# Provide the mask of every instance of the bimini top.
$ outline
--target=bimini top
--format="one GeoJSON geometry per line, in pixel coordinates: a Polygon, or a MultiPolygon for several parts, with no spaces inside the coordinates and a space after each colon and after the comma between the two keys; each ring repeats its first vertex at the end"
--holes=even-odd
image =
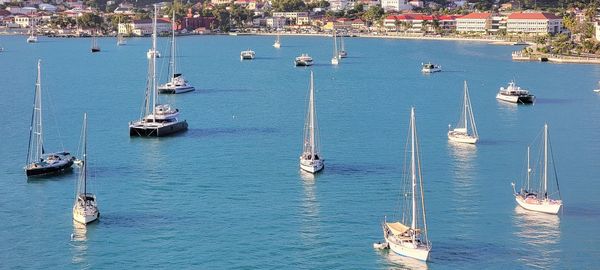
{"type": "Polygon", "coordinates": [[[409,230],[411,228],[399,222],[395,222],[393,223],[386,223],[386,224],[390,229],[394,235],[399,235],[403,234],[409,230]]]}

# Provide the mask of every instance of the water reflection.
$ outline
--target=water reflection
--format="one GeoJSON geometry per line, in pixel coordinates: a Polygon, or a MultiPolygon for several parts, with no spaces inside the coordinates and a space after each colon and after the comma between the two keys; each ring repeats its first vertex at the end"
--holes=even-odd
{"type": "Polygon", "coordinates": [[[73,221],[73,232],[71,235],[71,243],[73,255],[72,258],[72,263],[79,265],[83,268],[88,268],[89,266],[87,263],[87,253],[88,249],[87,242],[87,229],[86,225],[73,221]]]}
{"type": "Polygon", "coordinates": [[[560,221],[558,215],[553,215],[529,211],[516,205],[515,212],[514,221],[516,229],[514,233],[520,244],[517,245],[519,257],[518,260],[529,268],[549,269],[556,265],[560,260],[560,250],[558,246],[560,239],[560,221]]]}
{"type": "Polygon", "coordinates": [[[454,211],[462,214],[455,217],[458,225],[453,232],[459,237],[469,237],[476,223],[477,216],[479,212],[478,206],[473,204],[473,200],[472,195],[479,192],[476,188],[475,161],[477,154],[477,146],[470,144],[460,143],[449,141],[448,144],[449,155],[451,159],[450,166],[453,187],[451,188],[454,211]]]}
{"type": "Polygon", "coordinates": [[[387,269],[402,269],[419,270],[423,270],[428,269],[427,263],[419,260],[399,255],[390,250],[382,251],[387,253],[385,257],[388,262],[390,267],[387,269]]]}
{"type": "Polygon", "coordinates": [[[319,203],[316,196],[316,187],[315,183],[316,175],[302,171],[300,173],[304,191],[304,197],[302,201],[302,217],[301,232],[300,230],[301,237],[307,246],[318,244],[320,240],[318,236],[319,234],[320,221],[319,212],[319,203]]]}

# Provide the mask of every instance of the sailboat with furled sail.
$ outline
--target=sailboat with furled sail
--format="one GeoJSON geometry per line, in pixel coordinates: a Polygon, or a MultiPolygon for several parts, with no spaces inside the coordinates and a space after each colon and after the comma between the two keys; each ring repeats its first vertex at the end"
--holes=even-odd
{"type": "Polygon", "coordinates": [[[334,65],[338,65],[339,63],[340,57],[338,53],[337,37],[336,32],[337,32],[334,28],[333,31],[333,56],[331,60],[331,64],[334,65]]]}
{"type": "MultiPolygon", "coordinates": [[[[448,131],[448,139],[455,142],[464,143],[475,144],[479,138],[475,122],[469,94],[466,80],[464,83],[464,91],[463,106],[460,119],[455,128],[448,131]]],[[[449,128],[451,127],[449,124],[449,128]]]]}
{"type": "Polygon", "coordinates": [[[275,41],[273,45],[274,48],[279,48],[281,47],[280,36],[279,32],[277,32],[276,40],[275,41]]]}
{"type": "Polygon", "coordinates": [[[403,189],[404,191],[402,195],[403,201],[403,208],[401,220],[394,222],[387,222],[387,216],[382,224],[383,232],[386,244],[389,248],[397,254],[417,259],[424,261],[428,260],[431,247],[431,243],[429,242],[424,202],[423,181],[421,173],[421,164],[419,154],[419,149],[415,119],[415,110],[411,107],[410,128],[410,137],[408,142],[407,151],[410,149],[410,173],[404,173],[403,189]]]}
{"type": "Polygon", "coordinates": [[[87,174],[87,162],[87,113],[85,113],[83,123],[81,140],[82,152],[82,159],[77,187],[76,196],[72,212],[73,212],[73,220],[82,224],[87,224],[98,219],[100,215],[97,204],[96,196],[92,193],[88,193],[87,174]]]}
{"type": "Polygon", "coordinates": [[[193,86],[184,78],[182,73],[177,73],[176,58],[176,40],[175,35],[176,25],[175,14],[175,10],[173,10],[172,27],[171,55],[170,56],[170,81],[158,87],[159,93],[170,94],[176,94],[194,91],[195,87],[193,86]]]}
{"type": "Polygon", "coordinates": [[[530,166],[530,147],[527,148],[527,171],[526,180],[518,192],[516,190],[515,183],[512,183],[515,199],[519,206],[527,210],[551,214],[557,214],[560,210],[563,204],[561,199],[557,175],[552,153],[552,149],[549,142],[548,125],[545,123],[543,131],[543,146],[540,147],[542,150],[540,166],[542,170],[534,170],[530,166]],[[551,182],[549,182],[548,168],[549,164],[553,166],[555,190],[551,189],[551,182]],[[530,175],[537,171],[539,171],[539,180],[538,185],[532,185],[530,175]],[[552,199],[551,196],[555,196],[559,199],[552,199]]]}
{"type": "Polygon", "coordinates": [[[311,70],[310,75],[310,79],[309,102],[307,114],[304,127],[304,138],[303,151],[300,157],[300,168],[305,171],[312,173],[316,173],[324,168],[324,160],[320,152],[320,145],[319,132],[317,122],[315,106],[314,87],[313,73],[311,70]]]}
{"type": "Polygon", "coordinates": [[[91,53],[100,52],[100,48],[97,41],[96,33],[94,33],[93,32],[92,36],[91,53]]]}
{"type": "MultiPolygon", "coordinates": [[[[158,101],[158,94],[156,72],[156,54],[151,54],[148,65],[149,67],[146,91],[145,94],[145,100],[140,119],[133,121],[129,123],[129,130],[130,136],[156,137],[165,136],[187,130],[189,124],[184,120],[179,120],[179,110],[168,104],[160,104],[158,101]]],[[[152,45],[151,52],[156,52],[157,27],[156,26],[158,8],[154,4],[153,32],[152,37],[152,45]]]]}
{"type": "Polygon", "coordinates": [[[27,162],[25,168],[24,167],[27,176],[35,176],[61,172],[71,168],[75,159],[67,152],[46,153],[44,147],[43,131],[42,102],[41,71],[41,60],[38,60],[37,69],[37,78],[35,86],[34,104],[30,129],[29,144],[28,149],[27,162]]]}

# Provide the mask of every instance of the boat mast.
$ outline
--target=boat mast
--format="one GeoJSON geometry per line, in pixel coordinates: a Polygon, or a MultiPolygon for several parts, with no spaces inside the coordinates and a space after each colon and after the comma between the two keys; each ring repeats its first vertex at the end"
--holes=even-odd
{"type": "Polygon", "coordinates": [[[314,88],[313,73],[311,70],[310,84],[310,88],[309,107],[310,118],[309,121],[310,136],[311,154],[313,159],[314,159],[315,153],[315,135],[314,126],[315,118],[314,97],[314,88]]]}
{"type": "Polygon", "coordinates": [[[530,189],[530,175],[531,171],[530,164],[530,148],[528,145],[527,150],[527,190],[529,193],[530,189]]]}
{"type": "Polygon", "coordinates": [[[175,55],[176,50],[175,37],[175,29],[176,25],[175,20],[175,9],[173,8],[172,28],[172,39],[171,58],[171,72],[172,70],[171,78],[175,78],[174,77],[176,73],[175,67],[176,69],[176,65],[175,60],[176,62],[175,55]]]}
{"type": "Polygon", "coordinates": [[[334,58],[337,58],[338,56],[337,47],[338,49],[337,44],[337,39],[336,32],[337,32],[334,27],[333,32],[333,37],[334,41],[333,46],[334,46],[333,50],[333,54],[334,58]]]}
{"type": "Polygon", "coordinates": [[[83,191],[84,197],[87,192],[87,113],[84,113],[83,132],[83,165],[82,169],[83,175],[83,185],[84,183],[83,191]]]}
{"type": "Polygon", "coordinates": [[[465,128],[465,132],[468,132],[468,120],[467,116],[468,104],[469,106],[468,102],[467,89],[467,84],[465,80],[464,83],[464,118],[465,128]]]}
{"type": "Polygon", "coordinates": [[[412,195],[412,215],[411,228],[414,230],[412,236],[413,243],[415,242],[416,236],[416,195],[415,197],[416,189],[416,179],[415,144],[415,125],[414,110],[414,106],[411,109],[411,118],[410,122],[411,130],[411,173],[412,195]]]}
{"type": "Polygon", "coordinates": [[[39,161],[44,152],[43,148],[42,125],[42,120],[41,87],[41,60],[38,60],[37,71],[37,75],[35,91],[34,98],[34,106],[32,116],[32,120],[30,128],[30,134],[28,150],[27,164],[39,161]]]}
{"type": "Polygon", "coordinates": [[[543,179],[544,183],[543,194],[543,198],[547,200],[547,177],[548,157],[548,149],[547,143],[548,145],[548,127],[547,122],[544,126],[544,174],[543,179]]]}
{"type": "Polygon", "coordinates": [[[156,106],[157,98],[158,98],[156,88],[156,59],[157,53],[156,49],[157,37],[157,12],[158,12],[156,3],[155,5],[154,3],[154,13],[153,24],[152,45],[151,66],[152,78],[151,80],[152,86],[151,86],[153,98],[152,99],[152,114],[155,115],[156,106]]]}

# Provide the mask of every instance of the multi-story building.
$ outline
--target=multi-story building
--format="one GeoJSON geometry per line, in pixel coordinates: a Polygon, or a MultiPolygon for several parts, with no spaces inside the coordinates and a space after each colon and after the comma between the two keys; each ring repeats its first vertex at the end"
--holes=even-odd
{"type": "Polygon", "coordinates": [[[491,28],[492,20],[492,13],[471,13],[461,17],[456,18],[456,32],[473,32],[486,33],[491,28]]]}
{"type": "Polygon", "coordinates": [[[412,10],[412,6],[407,3],[407,0],[381,0],[381,5],[385,12],[395,11],[408,10],[412,10]]]}
{"type": "Polygon", "coordinates": [[[31,15],[16,15],[18,16],[14,16],[14,20],[15,24],[19,25],[19,27],[24,28],[28,28],[37,25],[40,20],[40,17],[35,16],[31,15]]]}
{"type": "Polygon", "coordinates": [[[556,34],[562,32],[562,18],[551,13],[539,12],[534,12],[530,13],[513,13],[508,16],[507,21],[507,32],[510,33],[541,34],[556,34]]]}
{"type": "Polygon", "coordinates": [[[287,19],[283,17],[268,17],[266,20],[266,26],[271,28],[274,29],[281,29],[285,27],[287,19]]]}
{"type": "Polygon", "coordinates": [[[308,12],[273,12],[273,17],[283,17],[289,20],[290,24],[301,25],[309,24],[310,23],[309,16],[308,12]]]}
{"type": "MultiPolygon", "coordinates": [[[[140,20],[135,20],[130,23],[118,23],[118,33],[128,35],[132,35],[141,36],[150,35],[152,32],[152,19],[144,19],[140,20]]],[[[167,32],[171,32],[172,26],[171,21],[160,17],[157,21],[157,32],[160,33],[167,32]]]]}
{"type": "Polygon", "coordinates": [[[492,15],[491,25],[489,30],[488,31],[489,33],[494,34],[498,33],[499,31],[506,30],[507,24],[507,18],[505,15],[501,15],[497,14],[499,15],[492,15]]]}

